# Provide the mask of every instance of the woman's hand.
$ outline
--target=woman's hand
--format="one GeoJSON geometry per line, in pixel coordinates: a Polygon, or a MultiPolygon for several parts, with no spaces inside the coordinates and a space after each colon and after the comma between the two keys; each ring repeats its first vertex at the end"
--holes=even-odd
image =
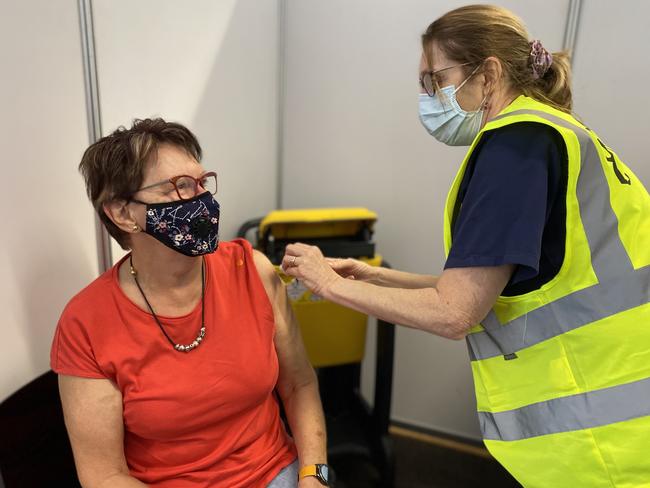
{"type": "Polygon", "coordinates": [[[285,250],[285,255],[282,261],[282,268],[284,273],[299,280],[314,293],[322,297],[326,298],[327,292],[334,283],[341,278],[324,257],[319,248],[300,243],[295,243],[287,246],[285,250]]]}
{"type": "Polygon", "coordinates": [[[341,277],[345,278],[354,279],[360,281],[372,282],[377,272],[377,267],[373,267],[366,263],[352,258],[343,259],[331,258],[326,258],[326,260],[333,270],[338,273],[341,277]]]}

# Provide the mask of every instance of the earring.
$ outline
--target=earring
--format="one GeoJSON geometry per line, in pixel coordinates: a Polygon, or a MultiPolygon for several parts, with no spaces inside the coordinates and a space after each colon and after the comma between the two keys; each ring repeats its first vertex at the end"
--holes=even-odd
{"type": "Polygon", "coordinates": [[[140,229],[138,225],[139,224],[134,224],[132,228],[133,232],[138,232],[140,229]]]}

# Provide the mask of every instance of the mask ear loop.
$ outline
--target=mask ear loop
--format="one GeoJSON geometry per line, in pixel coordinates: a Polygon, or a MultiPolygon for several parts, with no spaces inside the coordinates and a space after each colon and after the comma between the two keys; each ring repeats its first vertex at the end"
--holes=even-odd
{"type": "Polygon", "coordinates": [[[481,67],[482,63],[478,65],[463,82],[455,89],[454,94],[456,94],[469,80],[477,71],[480,67],[481,67]]]}
{"type": "MultiPolygon", "coordinates": [[[[464,79],[462,83],[452,92],[452,95],[456,96],[456,94],[469,80],[476,72],[481,66],[481,64],[479,64],[469,75],[468,77],[464,79]]],[[[446,94],[440,89],[437,89],[439,90],[436,90],[436,94],[439,98],[441,94],[445,96],[446,98],[446,94]]],[[[444,106],[444,100],[440,99],[440,100],[443,104],[444,106]]],[[[480,106],[479,109],[480,111],[480,106]]]]}
{"type": "MultiPolygon", "coordinates": [[[[454,91],[454,95],[461,89],[478,70],[482,65],[484,63],[480,63],[476,67],[470,74],[454,91]]],[[[478,112],[482,110],[485,110],[485,104],[489,94],[486,94],[480,104],[478,108],[473,112],[478,112]]]]}
{"type": "Polygon", "coordinates": [[[477,111],[483,110],[487,110],[487,100],[490,94],[486,94],[483,99],[477,111]]]}

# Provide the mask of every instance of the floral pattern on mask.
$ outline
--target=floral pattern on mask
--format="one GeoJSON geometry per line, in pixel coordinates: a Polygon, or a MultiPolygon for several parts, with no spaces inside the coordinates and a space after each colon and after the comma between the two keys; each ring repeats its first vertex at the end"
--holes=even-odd
{"type": "Polygon", "coordinates": [[[218,228],[220,213],[220,208],[218,203],[208,191],[191,200],[160,203],[147,205],[145,232],[170,248],[189,256],[196,256],[211,253],[217,249],[219,242],[218,228]]]}

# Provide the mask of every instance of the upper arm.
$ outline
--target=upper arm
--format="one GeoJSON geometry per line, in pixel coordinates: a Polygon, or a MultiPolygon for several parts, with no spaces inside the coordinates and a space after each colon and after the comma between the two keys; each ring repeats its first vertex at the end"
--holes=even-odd
{"type": "Polygon", "coordinates": [[[270,301],[273,309],[276,329],[274,340],[280,366],[280,374],[278,382],[278,389],[281,396],[289,395],[296,388],[315,381],[315,375],[307,355],[301,335],[299,326],[294,314],[286,291],[286,287],[275,271],[274,267],[265,255],[255,249],[254,258],[257,269],[270,301]]]}
{"type": "Polygon", "coordinates": [[[122,396],[118,389],[107,379],[93,379],[71,376],[59,375],[59,388],[65,421],[72,447],[79,478],[83,486],[97,486],[103,481],[117,474],[128,474],[128,469],[124,455],[123,438],[122,396]]]}
{"type": "Polygon", "coordinates": [[[449,319],[454,331],[451,338],[460,339],[464,337],[472,327],[484,319],[509,281],[514,269],[514,265],[508,264],[500,266],[484,267],[452,268],[444,270],[438,281],[436,288],[440,297],[441,303],[445,304],[450,315],[449,319]]]}
{"type": "Polygon", "coordinates": [[[537,275],[539,269],[543,234],[548,218],[554,183],[549,181],[551,177],[550,167],[559,150],[553,128],[537,123],[517,123],[492,131],[473,157],[473,171],[468,170],[463,182],[460,211],[454,223],[452,244],[445,268],[470,267],[488,267],[510,264],[517,265],[513,282],[529,279],[537,275]]]}

